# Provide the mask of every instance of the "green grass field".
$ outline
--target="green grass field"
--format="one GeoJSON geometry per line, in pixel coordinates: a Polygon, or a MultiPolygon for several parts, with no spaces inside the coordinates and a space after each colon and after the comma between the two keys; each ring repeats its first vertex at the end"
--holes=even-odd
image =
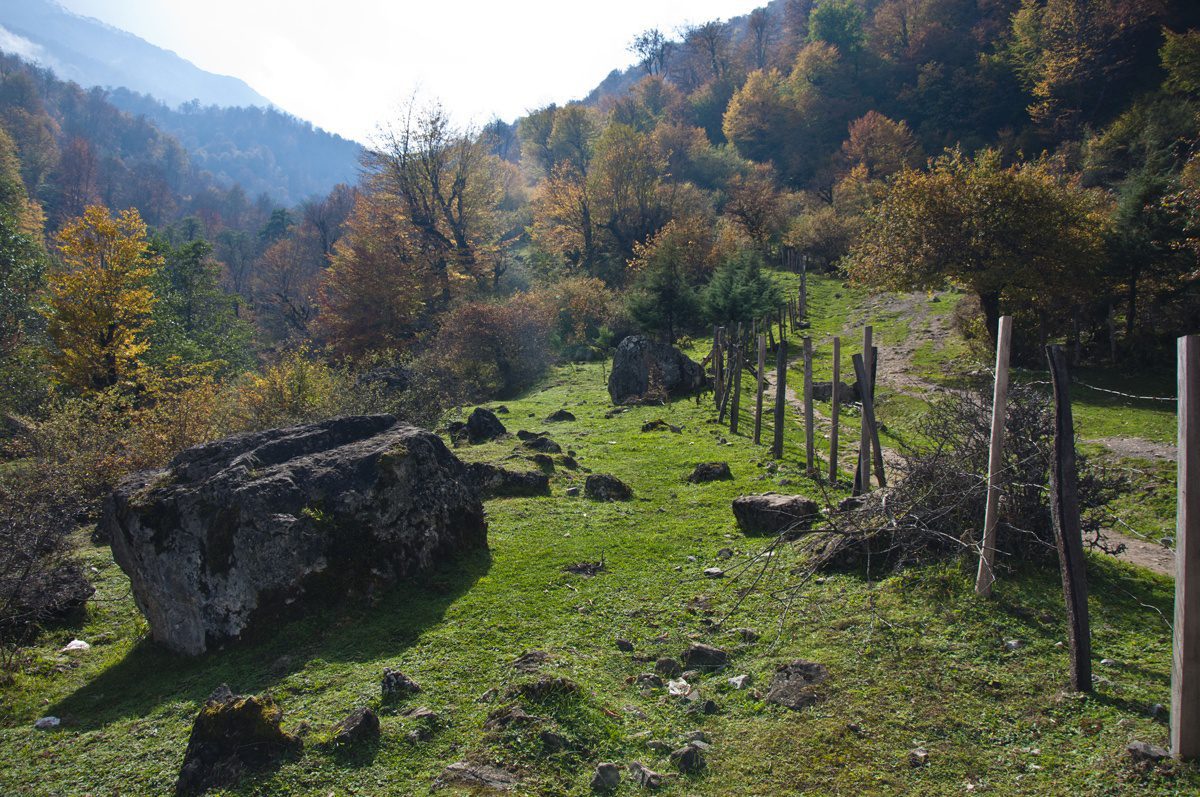
{"type": "MultiPolygon", "coordinates": [[[[646,748],[649,740],[677,742],[686,731],[703,728],[713,741],[707,773],[668,782],[666,795],[993,794],[1163,795],[1197,793],[1200,772],[1139,775],[1128,766],[1123,747],[1134,738],[1164,745],[1168,729],[1150,708],[1169,700],[1171,582],[1095,556],[1089,559],[1095,659],[1112,658],[1092,696],[1068,692],[1061,589],[1055,568],[1029,567],[1003,574],[992,602],[973,597],[970,562],[927,567],[873,581],[848,572],[789,591],[793,554],[779,553],[766,576],[722,625],[752,581],[752,558],[770,543],[738,532],[729,509],[732,497],[753,491],[815,491],[800,471],[803,437],[789,425],[785,461],[770,475],[766,451],[750,443],[750,401],[743,401],[742,436],[716,425],[710,400],[636,409],[609,419],[601,364],[558,367],[543,387],[507,405],[509,431],[546,429],[587,468],[624,478],[637,492],[632,503],[600,504],[563,494],[584,475],[559,468],[549,497],[489,501],[490,551],[391,592],[376,604],[316,610],[268,635],[192,660],[170,655],[146,640],[146,628],[107,549],[82,543],[100,592],[81,625],[51,629],[28,653],[25,672],[0,693],[0,794],[170,794],[194,716],[205,697],[223,681],[239,692],[273,694],[285,711],[285,728],[307,730],[305,751],[277,770],[253,776],[230,795],[424,795],[445,765],[464,758],[491,761],[522,773],[522,794],[583,795],[596,761],[640,762],[669,772],[665,757],[646,748]],[[508,664],[530,648],[551,653],[549,673],[567,676],[583,687],[579,695],[528,707],[573,742],[568,752],[546,753],[534,732],[494,738],[481,729],[496,704],[480,697],[527,680],[508,664]],[[722,646],[734,655],[728,672],[703,678],[699,688],[721,706],[716,716],[691,716],[661,688],[644,694],[628,681],[653,666],[616,649],[617,636],[634,641],[636,655],[675,655],[696,639],[722,646]],[[832,673],[819,705],[794,713],[729,688],[726,678],[747,672],[764,689],[776,665],[799,657],[823,662],[832,673]],[[383,739],[377,748],[346,758],[319,745],[330,725],[360,704],[382,708],[383,739]],[[425,692],[398,705],[379,707],[379,682],[384,666],[399,667],[422,684],[425,692]],[[428,742],[409,742],[403,710],[420,704],[438,711],[444,724],[428,742]],[[692,486],[683,480],[697,462],[728,460],[735,481],[692,486]],[[606,569],[592,579],[563,572],[569,563],[600,560],[606,569]],[[55,652],[74,636],[94,643],[91,652],[75,657],[55,652]],[[684,429],[681,434],[640,432],[643,423],[660,417],[684,429]],[[563,406],[579,417],[576,422],[547,425],[540,420],[563,406]],[[34,731],[32,722],[47,713],[65,720],[57,731],[34,731]],[[930,751],[928,767],[912,768],[906,753],[919,745],[930,751]],[[752,626],[762,638],[746,645],[731,630],[752,626]],[[718,564],[728,577],[706,580],[701,570],[718,564]]],[[[458,451],[463,457],[501,459],[519,445],[512,438],[458,451]]],[[[620,794],[640,792],[625,777],[620,794]]]]}

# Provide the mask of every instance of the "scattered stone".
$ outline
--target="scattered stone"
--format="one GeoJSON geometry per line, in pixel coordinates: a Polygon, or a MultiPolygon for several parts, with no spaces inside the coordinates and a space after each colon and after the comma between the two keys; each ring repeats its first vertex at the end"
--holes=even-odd
{"type": "Polygon", "coordinates": [[[917,747],[909,751],[908,756],[909,765],[914,768],[919,768],[927,765],[929,756],[928,751],[921,747],[917,747]]]}
{"type": "Polygon", "coordinates": [[[750,675],[746,674],[735,676],[728,679],[728,683],[736,690],[741,690],[746,688],[750,681],[750,675]]]}
{"type": "Polygon", "coordinates": [[[374,711],[366,707],[361,707],[353,711],[345,718],[334,725],[331,731],[333,743],[337,746],[352,746],[377,740],[380,736],[380,723],[378,717],[374,711]]]}
{"type": "Polygon", "coordinates": [[[671,678],[677,678],[682,672],[682,668],[678,662],[671,658],[667,657],[661,657],[655,663],[655,670],[661,675],[671,678]]]}
{"type": "Polygon", "coordinates": [[[721,548],[717,553],[717,557],[723,559],[728,559],[733,557],[734,551],[730,548],[721,548]]]}
{"type": "Polygon", "coordinates": [[[554,460],[550,455],[542,453],[538,453],[529,458],[541,471],[548,473],[554,471],[554,460]]]}
{"type": "Polygon", "coordinates": [[[542,743],[544,749],[550,753],[555,753],[567,749],[570,745],[569,739],[561,734],[551,730],[544,730],[539,733],[539,739],[542,743]]]}
{"type": "Polygon", "coordinates": [[[525,443],[547,435],[547,432],[532,432],[525,430],[518,430],[517,435],[518,439],[525,443]]]}
{"type": "Polygon", "coordinates": [[[579,468],[579,464],[576,460],[573,455],[568,454],[566,455],[560,455],[557,462],[570,470],[576,470],[579,468]]]}
{"type": "Polygon", "coordinates": [[[671,679],[667,685],[669,695],[675,697],[688,697],[693,691],[692,687],[685,678],[671,679]]]}
{"type": "Polygon", "coordinates": [[[614,476],[606,474],[591,474],[586,479],[584,491],[588,498],[599,501],[628,501],[634,496],[630,487],[614,476]]]}
{"type": "Polygon", "coordinates": [[[543,651],[537,650],[532,650],[523,653],[511,662],[511,666],[515,669],[522,672],[531,673],[538,671],[543,665],[549,662],[551,658],[549,654],[543,651]]]}
{"type": "Polygon", "coordinates": [[[733,633],[739,636],[744,643],[751,644],[757,641],[760,637],[756,630],[749,628],[737,628],[733,633]]]}
{"type": "Polygon", "coordinates": [[[636,785],[646,788],[653,789],[657,789],[662,785],[663,779],[662,775],[648,768],[640,762],[634,761],[628,765],[628,770],[632,779],[636,785]]]}
{"type": "Polygon", "coordinates": [[[461,761],[449,765],[437,779],[435,786],[458,785],[497,791],[512,791],[519,783],[517,776],[505,770],[489,765],[477,764],[466,761],[461,761]]]}
{"type": "Polygon", "coordinates": [[[615,791],[620,785],[620,769],[616,763],[603,762],[598,764],[591,780],[590,785],[593,791],[605,793],[615,791]]]}
{"type": "Polygon", "coordinates": [[[74,639],[65,646],[58,652],[63,653],[87,652],[92,647],[88,642],[78,639],[74,639]]]}
{"type": "Polygon", "coordinates": [[[702,730],[694,730],[685,734],[683,738],[688,742],[701,742],[707,744],[711,741],[707,734],[702,730]]]}
{"type": "Polygon", "coordinates": [[[518,471],[506,469],[487,463],[477,462],[466,465],[469,477],[478,488],[483,497],[523,497],[550,495],[549,478],[545,473],[533,471],[518,471]]]}
{"type": "Polygon", "coordinates": [[[820,694],[816,691],[815,687],[826,680],[828,672],[824,665],[806,660],[797,660],[778,667],[773,677],[766,697],[767,701],[794,710],[799,710],[814,704],[820,699],[820,694]]]}
{"type": "Polygon", "coordinates": [[[301,613],[305,597],[364,594],[472,550],[486,549],[487,525],[479,493],[467,477],[467,469],[434,433],[397,423],[391,415],[340,417],[315,424],[243,434],[190,448],[177,455],[165,469],[134,474],[122,481],[107,501],[102,523],[117,563],[130,578],[134,599],[149,623],[153,638],[175,652],[196,655],[253,629],[274,627],[281,618],[301,613]]]}
{"type": "Polygon", "coordinates": [[[819,516],[819,508],[816,502],[806,497],[797,495],[783,495],[775,493],[744,496],[734,499],[732,505],[733,513],[738,524],[746,534],[769,534],[794,533],[808,530],[813,520],[819,516]]]}
{"type": "Polygon", "coordinates": [[[722,668],[728,664],[729,657],[726,651],[709,645],[697,643],[690,646],[682,655],[682,660],[685,667],[702,670],[713,670],[722,668]]]}
{"type": "Polygon", "coordinates": [[[670,753],[670,762],[683,774],[693,774],[705,770],[706,762],[703,751],[695,744],[689,744],[670,753]]]}
{"type": "Polygon", "coordinates": [[[705,568],[703,572],[706,577],[715,579],[724,577],[725,573],[721,568],[714,567],[705,568]]]}
{"type": "Polygon", "coordinates": [[[682,433],[682,427],[676,426],[669,423],[662,419],[656,419],[642,424],[641,430],[643,433],[662,432],[682,433]]]}
{"type": "Polygon", "coordinates": [[[494,411],[497,414],[509,414],[509,408],[505,405],[501,405],[496,407],[494,411]]]}
{"type": "Polygon", "coordinates": [[[511,705],[502,707],[490,712],[483,726],[484,730],[493,731],[501,730],[514,726],[523,726],[545,722],[544,718],[528,714],[520,705],[511,705]]]}
{"type": "Polygon", "coordinates": [[[616,645],[618,649],[624,652],[631,652],[634,650],[634,646],[632,642],[623,638],[616,638],[616,645]]]}
{"type": "Polygon", "coordinates": [[[1134,741],[1129,744],[1126,749],[1128,754],[1135,763],[1145,763],[1156,764],[1170,757],[1169,752],[1161,747],[1144,742],[1138,741],[1134,741]]]}
{"type": "Polygon", "coordinates": [[[524,442],[524,446],[532,450],[552,454],[560,454],[562,450],[559,444],[547,437],[543,436],[538,436],[524,442]]]}
{"type": "Polygon", "coordinates": [[[630,336],[621,341],[615,353],[608,383],[608,391],[613,404],[662,403],[672,396],[690,395],[704,386],[705,378],[703,369],[677,349],[669,345],[655,342],[644,336],[630,336]]]}
{"type": "Polygon", "coordinates": [[[711,462],[697,464],[691,474],[687,477],[687,481],[694,484],[733,479],[728,463],[724,462],[711,462]]]}
{"type": "Polygon", "coordinates": [[[417,727],[408,732],[406,736],[410,742],[417,743],[429,740],[442,720],[437,713],[427,707],[421,707],[408,712],[404,715],[417,722],[417,727]]]}
{"type": "Polygon", "coordinates": [[[560,409],[548,416],[544,421],[548,423],[565,422],[576,421],[576,416],[572,413],[564,409],[560,409]]]}
{"type": "Polygon", "coordinates": [[[711,715],[719,713],[719,706],[711,699],[707,699],[692,703],[688,710],[693,713],[697,713],[707,715],[711,715]]]}
{"type": "Polygon", "coordinates": [[[606,569],[605,563],[602,561],[595,562],[583,561],[577,563],[571,564],[564,567],[564,572],[568,572],[589,577],[593,577],[606,569]]]}
{"type": "Polygon", "coordinates": [[[1099,662],[1103,666],[1110,667],[1117,666],[1118,663],[1114,660],[1109,658],[1104,658],[1099,662]]]}
{"type": "Polygon", "coordinates": [[[566,488],[565,495],[569,497],[575,497],[579,496],[581,492],[581,488],[578,486],[571,486],[566,488]]]}
{"type": "Polygon", "coordinates": [[[664,741],[658,740],[652,740],[646,743],[646,747],[653,752],[665,755],[669,754],[674,749],[673,746],[664,741]]]}
{"type": "Polygon", "coordinates": [[[400,671],[385,667],[381,684],[381,693],[384,700],[405,697],[422,692],[421,688],[417,683],[400,671]]]}
{"type": "Polygon", "coordinates": [[[664,685],[662,679],[659,675],[652,673],[643,673],[638,675],[635,682],[640,686],[654,688],[660,688],[664,685]]]}
{"type": "Polygon", "coordinates": [[[701,671],[693,669],[684,671],[681,676],[684,679],[689,681],[698,680],[703,674],[701,671]]]}
{"type": "Polygon", "coordinates": [[[37,729],[45,730],[52,729],[59,727],[61,723],[60,718],[51,715],[42,717],[35,721],[34,726],[37,729]]]}
{"type": "Polygon", "coordinates": [[[1026,644],[1020,640],[1009,640],[1004,643],[1005,650],[1010,652],[1022,649],[1026,644]]]}
{"type": "Polygon", "coordinates": [[[275,765],[284,755],[297,753],[303,745],[298,737],[285,733],[280,727],[283,712],[270,697],[233,695],[228,686],[222,685],[208,699],[195,719],[176,786],[176,793],[180,795],[198,795],[211,788],[222,788],[235,785],[247,770],[262,770],[275,765]]]}
{"type": "Polygon", "coordinates": [[[472,412],[465,425],[465,430],[468,440],[473,444],[478,444],[495,439],[507,433],[505,426],[497,417],[495,413],[485,408],[479,407],[472,412]]]}

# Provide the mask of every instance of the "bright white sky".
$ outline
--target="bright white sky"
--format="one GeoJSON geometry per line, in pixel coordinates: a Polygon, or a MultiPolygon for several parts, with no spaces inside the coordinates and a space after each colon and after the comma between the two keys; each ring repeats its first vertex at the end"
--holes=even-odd
{"type": "Polygon", "coordinates": [[[605,0],[583,3],[570,0],[265,0],[59,0],[69,10],[101,20],[175,52],[208,71],[239,77],[286,111],[346,136],[363,141],[415,91],[424,99],[438,99],[463,122],[484,123],[494,116],[509,120],[544,104],[582,98],[614,68],[625,67],[635,60],[626,48],[636,34],[653,26],[673,33],[680,25],[745,14],[766,0],[605,0]]]}

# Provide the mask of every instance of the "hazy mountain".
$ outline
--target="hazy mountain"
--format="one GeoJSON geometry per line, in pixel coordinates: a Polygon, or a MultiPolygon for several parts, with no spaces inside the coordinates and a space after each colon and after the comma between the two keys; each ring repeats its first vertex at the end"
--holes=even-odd
{"type": "Polygon", "coordinates": [[[271,102],[239,79],[206,72],[174,53],[94,19],[72,13],[53,0],[3,0],[0,4],[0,49],[48,67],[60,77],[86,86],[123,87],[152,96],[172,106],[196,99],[203,105],[238,106],[270,106],[271,102]]]}

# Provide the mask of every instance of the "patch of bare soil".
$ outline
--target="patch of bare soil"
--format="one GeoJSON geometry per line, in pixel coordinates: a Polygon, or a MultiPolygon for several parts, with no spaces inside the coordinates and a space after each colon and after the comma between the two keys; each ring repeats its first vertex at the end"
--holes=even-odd
{"type": "Polygon", "coordinates": [[[1116,456],[1123,458],[1133,458],[1151,460],[1175,460],[1177,456],[1177,449],[1175,444],[1156,442],[1134,437],[1114,436],[1093,439],[1088,442],[1101,444],[1116,456]]]}
{"type": "Polygon", "coordinates": [[[1114,556],[1119,559],[1161,574],[1173,577],[1175,573],[1175,557],[1173,549],[1112,530],[1104,529],[1101,533],[1101,541],[1110,548],[1120,545],[1125,545],[1125,549],[1114,556]]]}

